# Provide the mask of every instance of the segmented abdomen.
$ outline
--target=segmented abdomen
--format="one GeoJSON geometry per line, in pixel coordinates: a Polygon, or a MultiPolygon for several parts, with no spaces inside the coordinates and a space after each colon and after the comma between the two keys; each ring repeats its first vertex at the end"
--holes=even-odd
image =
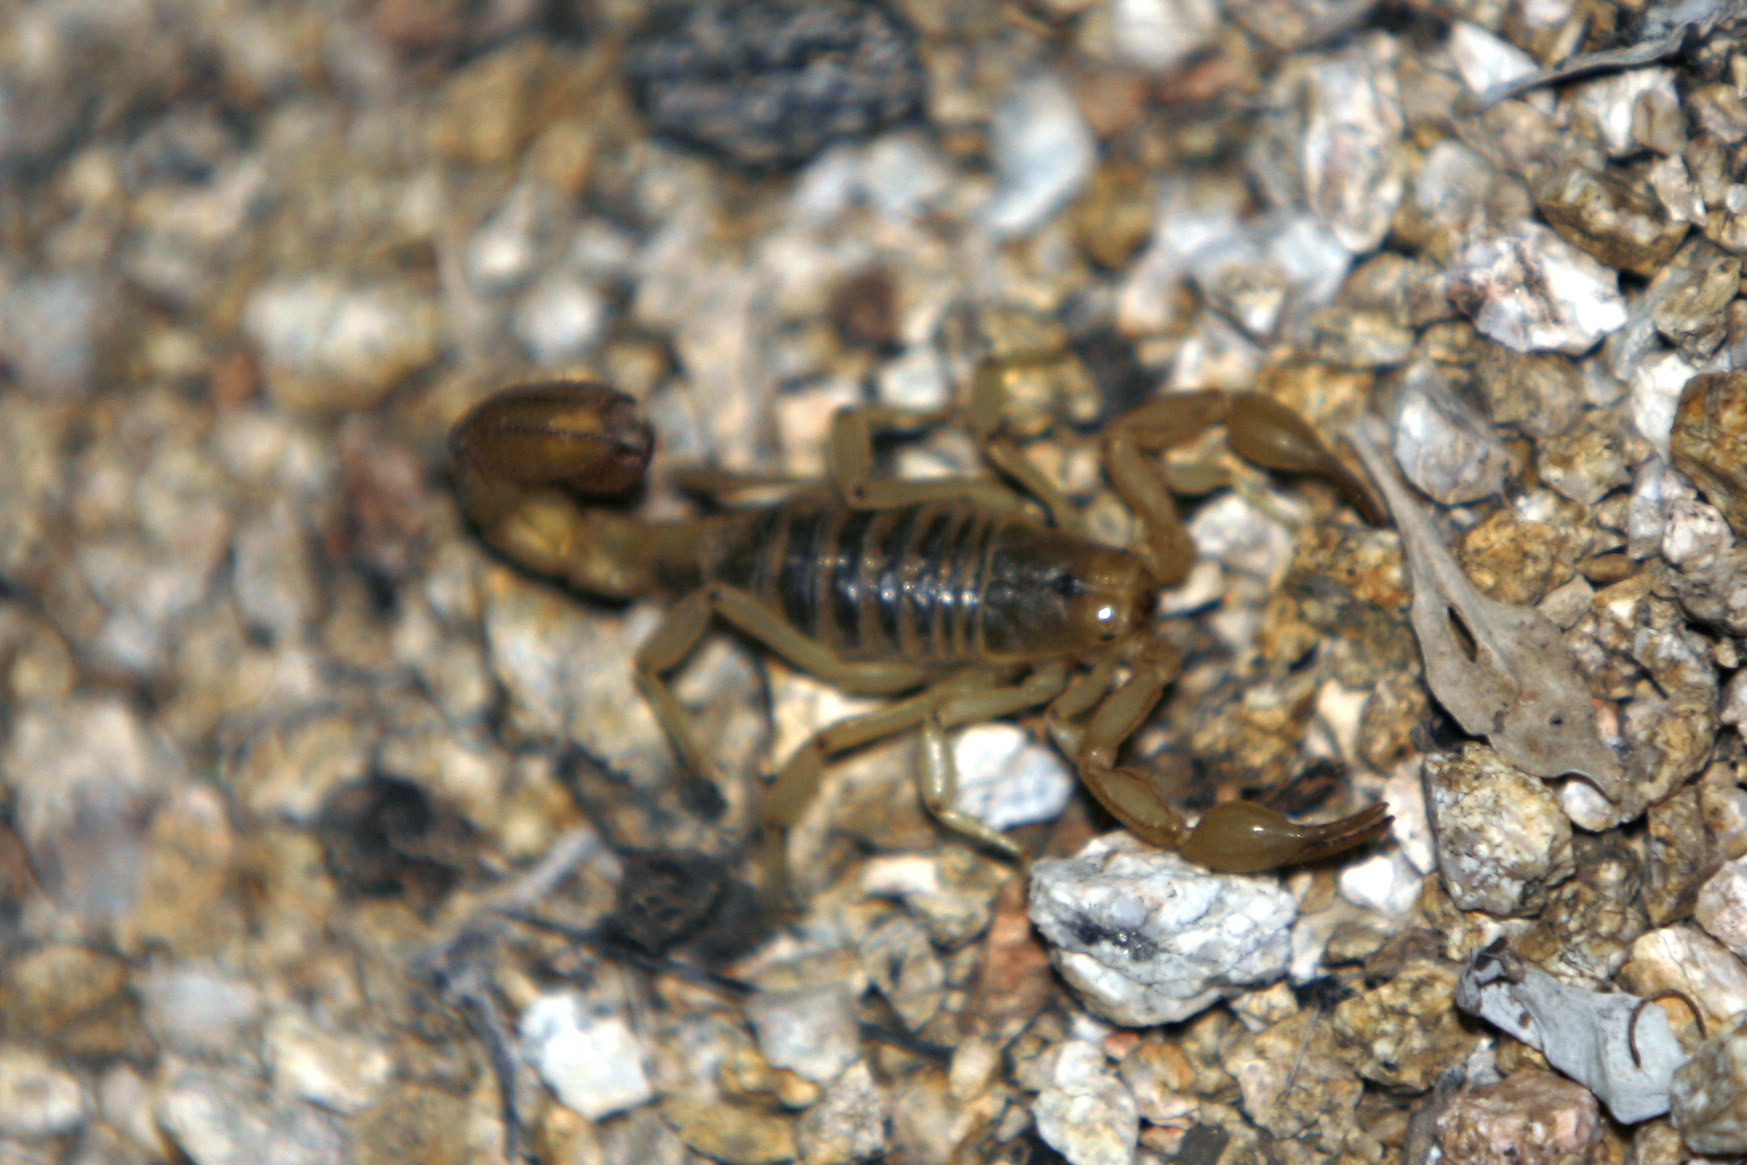
{"type": "Polygon", "coordinates": [[[774,508],[749,532],[752,543],[713,573],[724,581],[746,588],[785,617],[797,630],[848,659],[900,658],[925,663],[978,662],[984,657],[978,618],[991,539],[1005,519],[962,501],[932,502],[884,510],[852,510],[828,495],[805,495],[774,508]]]}

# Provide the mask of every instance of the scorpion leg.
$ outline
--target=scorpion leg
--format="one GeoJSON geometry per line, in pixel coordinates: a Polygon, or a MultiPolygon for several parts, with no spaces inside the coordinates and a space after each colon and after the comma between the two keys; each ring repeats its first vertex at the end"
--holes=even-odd
{"type": "Polygon", "coordinates": [[[1083,532],[1084,521],[1080,512],[1055,484],[1002,430],[1008,388],[1006,379],[1009,371],[1035,361],[1019,360],[985,360],[978,367],[973,377],[969,400],[964,411],[966,424],[986,460],[1044,505],[1055,527],[1073,532],[1083,532]]]}
{"type": "Polygon", "coordinates": [[[859,509],[885,509],[927,501],[966,498],[996,512],[1011,511],[1020,506],[1017,496],[996,481],[976,478],[955,478],[912,480],[883,479],[874,477],[873,437],[876,432],[914,433],[953,418],[952,410],[919,411],[874,406],[841,409],[833,416],[826,449],[829,476],[846,504],[859,509]]]}
{"type": "Polygon", "coordinates": [[[903,662],[866,663],[845,661],[793,629],[787,622],[746,592],[720,585],[709,585],[695,591],[670,608],[659,627],[640,645],[633,659],[638,684],[683,762],[694,772],[714,778],[713,768],[693,733],[689,717],[668,682],[667,675],[682,664],[699,644],[716,614],[800,668],[848,690],[884,694],[918,686],[926,676],[920,669],[903,662]]]}
{"type": "Polygon", "coordinates": [[[956,794],[956,769],[945,734],[950,728],[991,720],[1049,702],[1066,682],[1066,666],[1052,663],[1036,669],[1017,684],[994,684],[995,671],[978,669],[957,673],[914,695],[883,708],[833,724],[821,730],[786,762],[766,801],[766,821],[783,827],[793,824],[812,797],[827,760],[835,754],[920,726],[923,733],[917,783],[925,808],[946,827],[1008,857],[1019,858],[1018,850],[998,831],[953,807],[956,794]]]}

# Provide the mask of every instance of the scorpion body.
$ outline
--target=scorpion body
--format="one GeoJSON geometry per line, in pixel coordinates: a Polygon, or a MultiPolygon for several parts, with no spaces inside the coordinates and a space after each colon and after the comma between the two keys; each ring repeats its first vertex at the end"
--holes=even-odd
{"type": "MultiPolygon", "coordinates": [[[[1048,527],[1027,517],[1020,497],[991,480],[881,481],[871,478],[871,431],[937,423],[948,415],[858,409],[838,414],[831,436],[831,481],[799,484],[775,504],[681,520],[653,521],[584,501],[626,494],[641,481],[654,441],[631,398],[598,384],[554,383],[508,389],[482,402],[456,426],[451,441],[463,507],[489,544],[529,568],[607,598],[664,594],[675,604],[635,658],[638,681],[685,763],[702,775],[711,767],[667,681],[718,616],[798,666],[852,691],[901,696],[886,708],[828,727],[787,761],[765,799],[763,817],[775,836],[795,820],[810,798],[830,755],[907,729],[921,727],[920,780],[925,804],[946,826],[1015,857],[1007,838],[953,807],[955,778],[946,729],[1047,704],[1049,727],[1099,801],[1138,835],[1219,870],[1256,870],[1337,853],[1375,837],[1389,825],[1382,805],[1326,825],[1304,826],[1248,801],[1218,804],[1191,829],[1143,772],[1117,763],[1119,748],[1150,712],[1178,665],[1173,649],[1146,632],[1159,585],[1181,579],[1191,559],[1187,538],[1148,455],[1226,419],[1240,452],[1271,467],[1325,473],[1359,499],[1369,499],[1299,417],[1270,400],[1203,393],[1161,398],[1112,426],[1104,440],[1106,470],[1146,530],[1146,546],[1132,551],[1101,545],[1074,532],[1072,510],[998,432],[993,376],[980,375],[968,417],[987,457],[1039,497],[1057,521],[1048,527]]],[[[727,495],[745,483],[707,472],[690,476],[694,487],[727,495]]]]}

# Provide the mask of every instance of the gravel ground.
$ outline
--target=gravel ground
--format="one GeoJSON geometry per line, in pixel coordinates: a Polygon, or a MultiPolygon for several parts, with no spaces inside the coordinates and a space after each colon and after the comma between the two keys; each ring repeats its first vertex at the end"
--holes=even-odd
{"type": "MultiPolygon", "coordinates": [[[[1742,784],[1747,578],[1747,12],[1734,0],[1014,0],[746,0],[656,9],[635,0],[0,0],[0,1165],[543,1161],[551,1165],[918,1165],[1675,1162],[1747,1156],[1747,793],[1742,784]],[[1000,429],[1110,543],[1136,533],[1099,466],[1100,430],[1143,399],[1190,389],[1256,390],[1298,409],[1379,489],[1389,521],[1373,524],[1327,480],[1270,475],[1229,452],[1222,425],[1163,458],[1199,556],[1151,628],[1185,663],[1129,754],[1189,814],[1241,796],[1321,821],[1387,800],[1395,823],[1378,843],[1284,874],[1216,875],[1129,838],[1084,792],[1036,713],[954,733],[960,808],[1007,833],[1024,868],[946,833],[921,807],[910,734],[842,756],[785,842],[796,908],[775,916],[756,831],[763,783],[821,726],[879,703],[846,695],[726,633],[708,638],[675,683],[716,771],[686,773],[633,683],[631,657],[664,608],[577,595],[485,550],[456,507],[446,433],[471,405],[516,380],[589,377],[633,395],[659,435],[645,512],[685,514],[676,466],[815,477],[839,407],[951,405],[992,361],[1009,390],[1000,429]]],[[[883,449],[884,470],[911,477],[985,473],[971,437],[949,426],[883,449]]]]}

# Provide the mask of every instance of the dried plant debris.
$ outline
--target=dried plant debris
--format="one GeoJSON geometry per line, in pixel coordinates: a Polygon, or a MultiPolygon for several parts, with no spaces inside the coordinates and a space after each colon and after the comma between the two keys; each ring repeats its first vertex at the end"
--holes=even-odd
{"type": "Polygon", "coordinates": [[[1476,955],[1459,979],[1455,1002],[1463,1010],[1483,1018],[1540,1051],[1553,1067],[1591,1089],[1617,1119],[1631,1124],[1668,1112],[1670,1085],[1676,1071],[1687,1059],[1665,1013],[1646,999],[1623,993],[1606,994],[1567,986],[1536,966],[1521,964],[1506,952],[1490,948],[1476,955]]]}
{"type": "Polygon", "coordinates": [[[1412,622],[1421,647],[1427,682],[1440,702],[1471,734],[1486,737],[1511,764],[1535,777],[1553,778],[1576,773],[1588,778],[1629,820],[1643,809],[1627,810],[1632,795],[1621,763],[1600,736],[1589,694],[1555,625],[1536,610],[1497,602],[1481,593],[1465,575],[1424,514],[1364,433],[1353,431],[1352,442],[1384,496],[1402,537],[1403,552],[1413,583],[1412,622]]]}

